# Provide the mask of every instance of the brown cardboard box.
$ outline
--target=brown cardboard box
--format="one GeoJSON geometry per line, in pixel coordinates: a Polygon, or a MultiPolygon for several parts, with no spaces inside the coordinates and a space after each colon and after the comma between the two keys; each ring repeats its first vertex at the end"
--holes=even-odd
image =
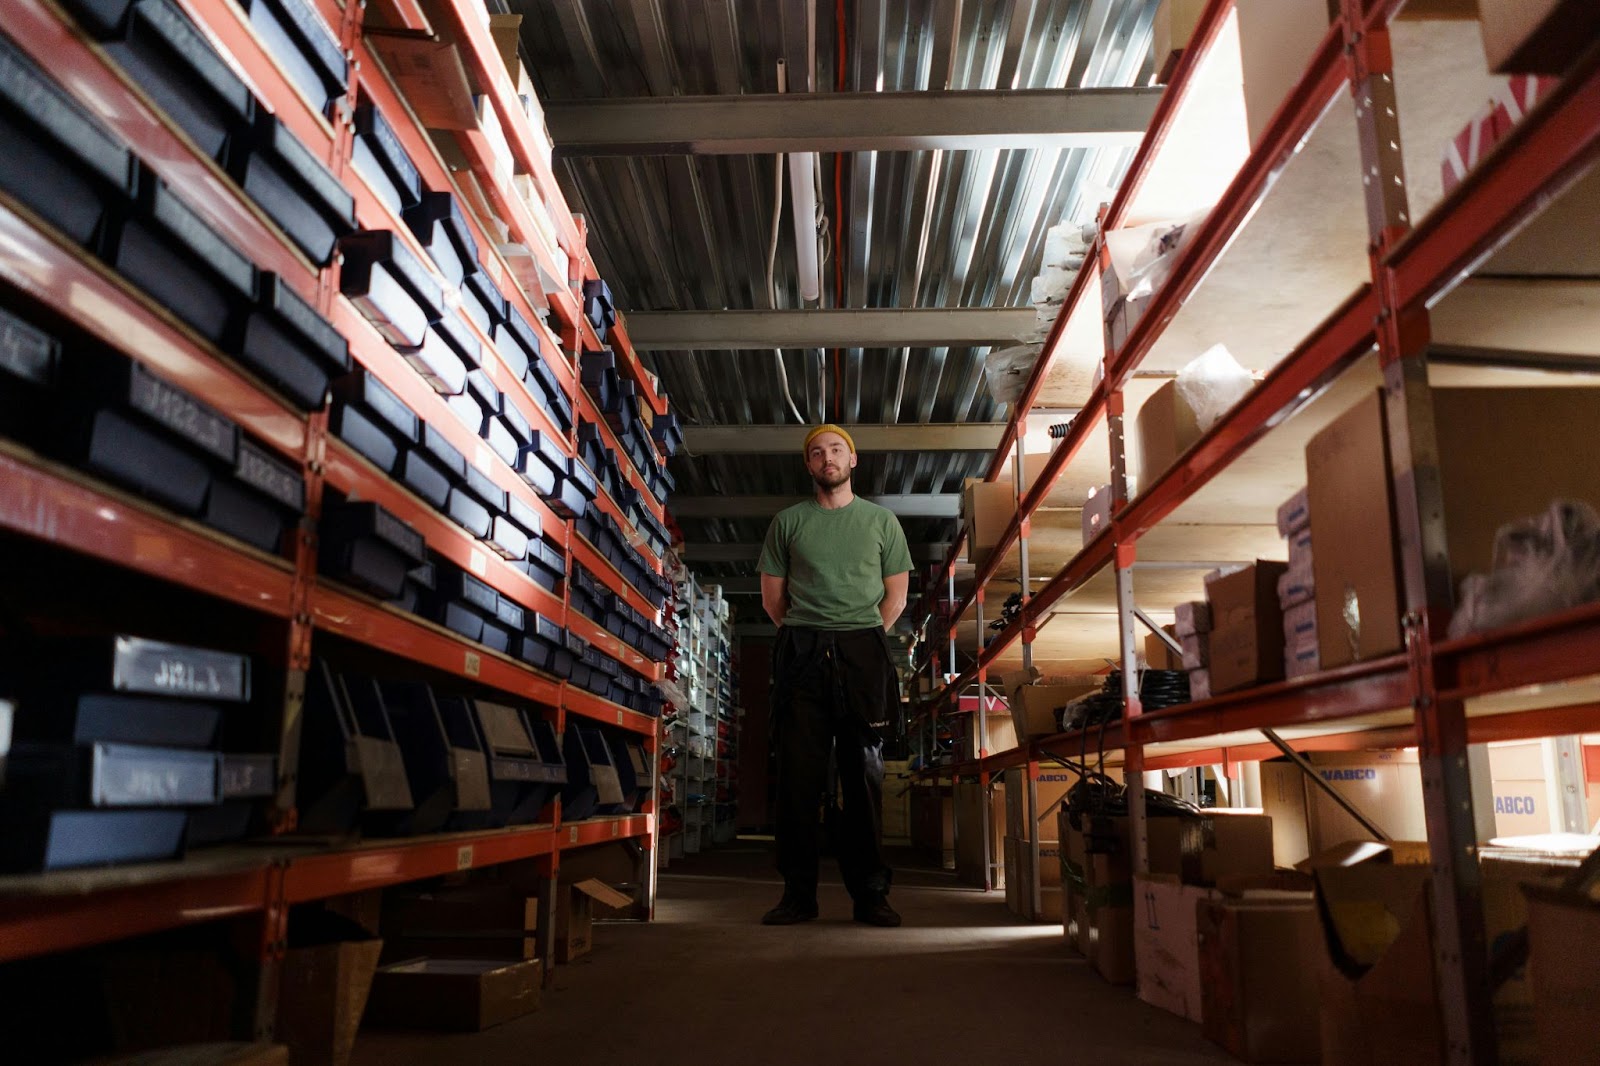
{"type": "Polygon", "coordinates": [[[348,1063],[382,947],[381,939],[344,941],[312,947],[293,948],[286,952],[281,968],[275,1037],[289,1047],[294,1066],[343,1066],[348,1063]]]}
{"type": "Polygon", "coordinates": [[[1475,21],[1480,18],[1479,7],[1479,0],[1409,0],[1396,16],[1399,20],[1454,20],[1475,21]]]}
{"type": "Polygon", "coordinates": [[[1194,413],[1178,392],[1175,381],[1169,381],[1158,389],[1146,402],[1136,417],[1136,491],[1144,491],[1202,436],[1194,413]]]}
{"type": "MultiPolygon", "coordinates": [[[[991,708],[986,715],[986,722],[980,723],[977,712],[964,713],[959,716],[955,728],[958,734],[957,754],[973,759],[1014,749],[1019,745],[1015,721],[1004,709],[996,710],[991,708]],[[983,728],[987,730],[987,744],[981,744],[983,728]]],[[[1001,707],[996,699],[993,706],[1001,707]]]]}
{"type": "Polygon", "coordinates": [[[1213,889],[1184,884],[1173,876],[1135,874],[1134,878],[1135,934],[1135,964],[1139,999],[1197,1023],[1201,1018],[1201,990],[1196,906],[1218,897],[1213,889]]]}
{"type": "Polygon", "coordinates": [[[1600,9],[1590,0],[1478,0],[1485,53],[1490,70],[1504,74],[1563,74],[1600,33],[1600,9]]]}
{"type": "MultiPolygon", "coordinates": [[[[1313,752],[1307,756],[1323,779],[1358,807],[1394,840],[1414,840],[1426,838],[1422,785],[1418,755],[1414,749],[1367,752],[1313,752]]],[[[1372,839],[1360,824],[1319,789],[1307,783],[1308,828],[1311,851],[1315,854],[1347,841],[1372,839]]]]}
{"type": "MultiPolygon", "coordinates": [[[[1522,848],[1486,847],[1480,850],[1484,919],[1487,938],[1491,945],[1509,932],[1529,924],[1529,907],[1524,894],[1525,887],[1557,888],[1581,860],[1581,854],[1557,853],[1522,848]]],[[[1538,1008],[1534,996],[1541,959],[1535,958],[1495,990],[1494,1004],[1500,1062],[1507,1064],[1558,1061],[1540,1057],[1537,1029],[1538,1008]]]]}
{"type": "Polygon", "coordinates": [[[1313,857],[1324,956],[1320,980],[1322,1060],[1327,1066],[1351,1066],[1374,1063],[1443,1063],[1443,1036],[1435,990],[1427,865],[1399,862],[1409,851],[1368,845],[1353,865],[1340,865],[1332,855],[1313,857]]]}
{"type": "Polygon", "coordinates": [[[1165,84],[1182,51],[1186,48],[1200,17],[1207,5],[1206,0],[1162,0],[1155,17],[1153,54],[1156,61],[1158,83],[1165,84]]]}
{"type": "Polygon", "coordinates": [[[1082,832],[1071,828],[1066,812],[1063,808],[1058,813],[1057,823],[1060,840],[1060,860],[1063,895],[1063,933],[1069,950],[1087,958],[1091,949],[1089,938],[1090,925],[1087,910],[1084,838],[1082,832]]]}
{"type": "Polygon", "coordinates": [[[1250,146],[1258,145],[1268,124],[1309,66],[1312,57],[1329,32],[1328,0],[1236,0],[1241,67],[1250,146]]]}
{"type": "Polygon", "coordinates": [[[1079,780],[1077,773],[1052,765],[1041,763],[1035,781],[1035,794],[1037,806],[1034,819],[1028,817],[1026,797],[1027,787],[1023,769],[1013,768],[1005,772],[1006,836],[1030,841],[1035,833],[1033,822],[1037,822],[1037,829],[1040,839],[1046,841],[1058,841],[1058,804],[1079,780]],[[1037,815],[1049,811],[1042,821],[1037,821],[1037,815]]]}
{"type": "Polygon", "coordinates": [[[1040,843],[1040,909],[1035,913],[1032,903],[1032,842],[1006,837],[1004,851],[1007,871],[1005,880],[1008,909],[1014,914],[1030,921],[1063,922],[1064,894],[1061,880],[1062,868],[1062,846],[1057,843],[1040,843]]]}
{"type": "Polygon", "coordinates": [[[1263,812],[1271,819],[1275,863],[1285,867],[1292,867],[1309,857],[1312,851],[1309,838],[1306,786],[1303,773],[1297,765],[1285,759],[1260,763],[1260,782],[1263,812]]]}
{"type": "Polygon", "coordinates": [[[627,907],[632,901],[629,897],[611,888],[601,881],[590,879],[570,886],[562,885],[557,888],[559,893],[554,944],[554,954],[558,963],[566,964],[589,953],[592,949],[593,903],[598,902],[615,907],[627,907]]]}
{"type": "MultiPolygon", "coordinates": [[[[976,886],[984,886],[986,857],[983,848],[985,806],[989,823],[987,862],[995,862],[1003,856],[1002,846],[1005,835],[1006,799],[1003,784],[995,786],[985,803],[984,790],[976,781],[963,780],[957,783],[955,791],[955,837],[957,878],[963,883],[976,886]]],[[[995,876],[1004,877],[1004,867],[1002,862],[995,876]]],[[[1001,881],[997,880],[993,884],[998,887],[1001,881]]]]}
{"type": "Polygon", "coordinates": [[[1254,1063],[1317,1063],[1320,1059],[1317,969],[1322,956],[1315,908],[1309,898],[1302,902],[1253,902],[1248,897],[1199,903],[1196,918],[1203,1028],[1207,1037],[1240,1059],[1254,1063]]]}
{"type": "Polygon", "coordinates": [[[1600,1041],[1600,1014],[1595,1011],[1596,988],[1600,988],[1600,905],[1583,894],[1538,885],[1525,888],[1529,918],[1530,960],[1539,1061],[1553,1064],[1592,1061],[1600,1041]]]}
{"type": "Polygon", "coordinates": [[[1249,811],[1210,809],[1197,818],[1151,820],[1148,824],[1152,873],[1179,872],[1185,884],[1212,885],[1224,879],[1268,875],[1275,869],[1271,817],[1249,811]],[[1171,831],[1163,823],[1177,824],[1180,870],[1161,869],[1160,865],[1170,867],[1170,859],[1162,855],[1171,846],[1164,844],[1164,834],[1171,831]]]}
{"type": "Polygon", "coordinates": [[[968,479],[963,489],[962,520],[967,539],[967,560],[976,565],[982,565],[1015,515],[1015,490],[1009,481],[986,482],[979,479],[968,479]]]}
{"type": "Polygon", "coordinates": [[[1058,709],[1082,697],[1100,690],[1101,685],[1091,681],[1078,684],[1054,685],[1026,685],[1016,689],[1011,698],[1011,715],[1016,733],[1023,738],[1052,735],[1060,731],[1055,718],[1058,709]]]}
{"type": "Polygon", "coordinates": [[[376,34],[369,39],[395,82],[423,125],[429,129],[452,130],[473,130],[478,128],[479,120],[473,97],[472,86],[455,44],[434,38],[376,34]]]}
{"type": "Polygon", "coordinates": [[[536,1011],[540,1005],[543,965],[538,959],[505,963],[485,960],[421,958],[385,966],[375,974],[365,1017],[366,1023],[380,1027],[471,1032],[481,1031],[536,1011]]]}
{"type": "MultiPolygon", "coordinates": [[[[1453,584],[1491,567],[1495,534],[1502,526],[1545,511],[1554,498],[1572,498],[1600,502],[1600,465],[1585,461],[1590,446],[1584,430],[1600,419],[1600,389],[1437,389],[1433,395],[1445,523],[1453,584]],[[1507,432],[1485,432],[1485,427],[1514,427],[1514,443],[1507,432]],[[1542,456],[1538,464],[1525,462],[1528,455],[1542,456]]],[[[1396,524],[1388,477],[1389,461],[1381,394],[1373,392],[1314,437],[1306,449],[1313,540],[1319,652],[1324,670],[1397,652],[1403,647],[1396,524]]]]}
{"type": "Polygon", "coordinates": [[[505,66],[509,76],[515,81],[519,65],[518,47],[523,16],[519,14],[489,14],[490,31],[501,59],[505,66]]]}
{"type": "Polygon", "coordinates": [[[1209,667],[1212,694],[1222,694],[1284,677],[1282,615],[1277,592],[1278,579],[1287,569],[1282,562],[1259,561],[1237,572],[1207,581],[1206,589],[1213,622],[1210,644],[1211,661],[1209,667]]]}
{"type": "Polygon", "coordinates": [[[910,793],[911,838],[913,847],[935,861],[944,869],[953,869],[955,860],[953,798],[947,783],[936,789],[931,786],[915,786],[910,793]]]}
{"type": "Polygon", "coordinates": [[[910,808],[912,775],[907,771],[908,762],[902,761],[885,761],[882,806],[882,831],[885,842],[909,846],[911,832],[910,827],[911,819],[910,808]]]}
{"type": "MultiPolygon", "coordinates": [[[[1183,670],[1182,658],[1172,651],[1162,639],[1154,633],[1148,633],[1144,639],[1145,660],[1149,669],[1164,670],[1183,670]]],[[[1162,628],[1176,640],[1177,636],[1175,627],[1170,625],[1162,628]]]]}

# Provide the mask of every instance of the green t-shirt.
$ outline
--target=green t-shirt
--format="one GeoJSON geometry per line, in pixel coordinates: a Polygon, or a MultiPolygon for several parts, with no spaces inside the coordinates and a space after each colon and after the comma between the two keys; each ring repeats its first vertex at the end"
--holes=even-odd
{"type": "Polygon", "coordinates": [[[856,496],[845,508],[823,509],[813,498],[779,512],[768,531],[758,565],[761,573],[786,579],[790,603],[784,624],[830,630],[863,629],[883,624],[878,609],[884,595],[883,579],[911,570],[912,562],[903,530],[894,514],[886,508],[856,496]]]}

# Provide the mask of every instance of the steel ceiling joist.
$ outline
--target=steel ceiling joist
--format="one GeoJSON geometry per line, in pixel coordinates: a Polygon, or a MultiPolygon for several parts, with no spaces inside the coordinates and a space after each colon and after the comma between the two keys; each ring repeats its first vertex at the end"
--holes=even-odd
{"type": "Polygon", "coordinates": [[[786,153],[1127,147],[1139,144],[1162,90],[1154,88],[1063,89],[763,94],[596,99],[546,102],[545,115],[558,156],[602,155],[725,155],[786,153]]]}
{"type": "MultiPolygon", "coordinates": [[[[677,519],[722,519],[771,517],[798,502],[793,496],[760,495],[742,496],[694,496],[674,495],[670,505],[672,513],[677,519]]],[[[956,518],[959,514],[960,500],[959,494],[906,494],[864,497],[902,517],[956,518]]]]}
{"type": "MultiPolygon", "coordinates": [[[[932,452],[977,452],[992,455],[1003,435],[1004,425],[996,423],[931,424],[850,425],[846,427],[859,453],[932,452]]],[[[799,425],[745,425],[741,426],[692,426],[684,428],[684,449],[690,455],[799,455],[810,427],[799,425]]]]}
{"type": "Polygon", "coordinates": [[[808,348],[882,348],[969,347],[1011,343],[1033,331],[1037,324],[1033,308],[996,308],[842,309],[693,312],[629,312],[627,319],[628,334],[637,351],[724,351],[808,348]]]}

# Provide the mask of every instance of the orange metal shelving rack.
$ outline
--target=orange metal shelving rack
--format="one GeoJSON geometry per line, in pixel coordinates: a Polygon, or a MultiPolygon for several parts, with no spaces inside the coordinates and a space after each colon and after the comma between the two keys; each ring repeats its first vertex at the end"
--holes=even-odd
{"type": "MultiPolygon", "coordinates": [[[[269,557],[9,444],[0,444],[0,529],[220,598],[282,623],[290,674],[284,697],[285,759],[278,814],[282,829],[293,825],[291,728],[316,632],[340,637],[545,706],[561,731],[569,714],[637,734],[653,767],[657,760],[659,722],[316,576],[314,539],[301,536],[293,560],[269,557]]],[[[653,798],[638,814],[563,824],[557,803],[552,824],[340,846],[298,842],[289,834],[266,846],[200,852],[181,862],[0,879],[0,963],[221,918],[248,919],[265,976],[281,957],[289,905],[464,870],[531,858],[552,887],[562,851],[626,839],[643,844],[641,905],[648,914],[654,903],[656,810],[653,798]]],[[[660,667],[595,625],[465,534],[325,431],[326,414],[303,415],[78,250],[64,245],[0,196],[0,281],[145,363],[167,380],[204,399],[303,469],[310,519],[316,518],[323,485],[380,503],[420,530],[432,547],[512,599],[577,631],[646,679],[659,678],[660,667]]],[[[0,7],[0,29],[39,59],[224,235],[283,277],[351,340],[352,355],[449,436],[493,480],[533,508],[562,549],[646,616],[656,609],[499,459],[475,440],[337,292],[336,267],[318,271],[205,159],[46,0],[15,0],[0,7]]],[[[583,226],[567,212],[547,161],[540,158],[495,46],[471,0],[398,0],[346,5],[316,0],[352,58],[349,105],[365,93],[396,118],[410,114],[364,35],[363,17],[452,40],[499,115],[517,161],[555,210],[552,226],[571,263],[567,289],[548,295],[561,338],[544,331],[554,370],[575,408],[595,412],[576,379],[576,351],[600,343],[582,313],[583,226]]],[[[354,192],[360,224],[395,230],[426,263],[410,234],[349,165],[352,128],[314,113],[283,76],[230,0],[179,0],[262,101],[354,192]]],[[[531,323],[541,322],[481,223],[469,216],[484,267],[531,323]]],[[[421,128],[401,122],[396,130],[430,188],[452,188],[449,172],[421,128]]],[[[556,430],[530,395],[494,358],[484,336],[492,378],[538,429],[556,430]]],[[[655,411],[667,409],[620,334],[626,362],[655,411]]],[[[535,226],[527,205],[512,196],[513,241],[535,226]]],[[[577,451],[571,434],[554,433],[570,456],[577,451]]],[[[258,1027],[270,1023],[270,996],[258,1012],[258,1027]]],[[[627,524],[615,502],[603,497],[602,508],[627,524]]],[[[643,490],[643,478],[629,465],[629,480],[643,490]]]]}
{"type": "MultiPolygon", "coordinates": [[[[929,628],[927,663],[937,689],[918,711],[931,736],[962,691],[988,689],[990,667],[1019,640],[1030,663],[1030,644],[1052,605],[1110,567],[1117,574],[1124,677],[1137,669],[1131,579],[1139,539],[1364,354],[1377,347],[1385,376],[1391,439],[1411,442],[1396,478],[1403,545],[1442,543],[1429,486],[1438,484],[1426,389],[1427,305],[1600,158],[1600,49],[1593,49],[1495,151],[1414,228],[1408,224],[1398,159],[1389,26],[1404,0],[1344,0],[1342,11],[1233,182],[1173,264],[1172,273],[1120,348],[1105,352],[1103,378],[1052,454],[965,597],[955,595],[955,567],[964,546],[959,539],[933,581],[947,583],[948,595],[929,628]],[[1273,180],[1344,88],[1356,94],[1367,190],[1373,278],[1309,335],[1164,475],[1128,500],[1121,442],[1122,389],[1173,318],[1262,200],[1273,180]],[[1026,589],[1029,519],[1101,420],[1111,426],[1115,512],[1106,530],[1024,601],[1019,617],[984,645],[984,591],[1008,550],[1020,543],[1026,589]],[[974,664],[939,686],[943,633],[954,656],[953,627],[976,603],[980,648],[974,664]]],[[[1130,697],[1122,721],[1101,730],[1034,739],[1013,751],[923,772],[926,778],[990,777],[1011,768],[1026,768],[1030,810],[1037,810],[1032,787],[1041,758],[1078,753],[1082,744],[1123,751],[1129,781],[1141,770],[1232,762],[1275,756],[1270,745],[1238,745],[1145,758],[1144,745],[1216,737],[1244,730],[1347,720],[1402,707],[1412,723],[1297,741],[1307,749],[1379,744],[1419,745],[1435,874],[1434,943],[1450,1062],[1493,1062],[1494,1048],[1466,746],[1478,743],[1588,731],[1600,726],[1600,708],[1591,703],[1480,718],[1465,716],[1466,698],[1593,675],[1600,642],[1600,607],[1592,606],[1466,640],[1440,640],[1450,609],[1450,589],[1418,549],[1404,555],[1406,654],[1147,714],[1130,697]]],[[[1119,226],[1166,139],[1196,70],[1231,14],[1232,0],[1211,0],[1177,68],[1122,189],[1101,219],[1104,230],[1119,226]]],[[[1016,454],[1073,310],[1084,297],[1093,263],[1080,274],[1056,320],[986,475],[995,481],[1016,454]]],[[[1135,853],[1143,864],[1143,793],[1130,791],[1135,853]]]]}

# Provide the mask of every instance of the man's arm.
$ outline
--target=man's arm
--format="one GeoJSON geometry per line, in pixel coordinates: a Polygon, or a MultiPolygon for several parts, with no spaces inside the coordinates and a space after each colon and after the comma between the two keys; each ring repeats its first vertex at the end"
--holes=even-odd
{"type": "Polygon", "coordinates": [[[890,629],[906,608],[908,594],[909,572],[902,572],[883,578],[884,596],[879,606],[880,614],[885,630],[890,629]]]}
{"type": "Polygon", "coordinates": [[[775,625],[782,627],[787,608],[787,579],[762,572],[760,576],[762,604],[765,610],[775,625]]]}

